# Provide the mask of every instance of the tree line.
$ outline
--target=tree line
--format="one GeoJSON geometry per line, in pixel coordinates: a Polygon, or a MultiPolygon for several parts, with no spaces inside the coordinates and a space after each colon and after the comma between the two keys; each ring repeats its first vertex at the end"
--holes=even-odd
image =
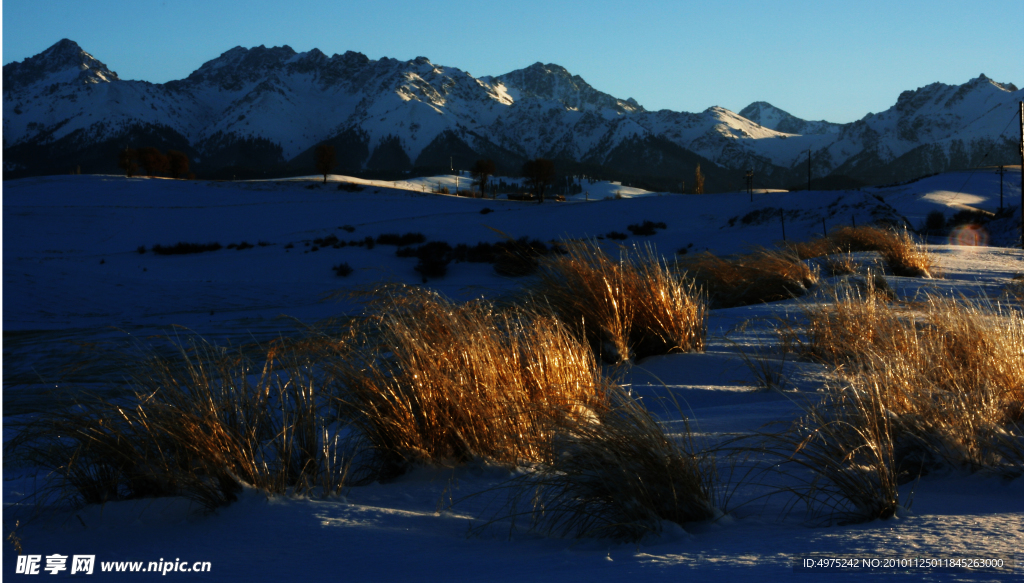
{"type": "Polygon", "coordinates": [[[134,177],[141,169],[148,177],[161,176],[168,176],[175,179],[182,178],[194,180],[195,176],[189,169],[189,157],[180,151],[170,150],[165,154],[155,147],[144,147],[139,149],[125,148],[119,152],[118,167],[123,171],[127,177],[134,177]]]}

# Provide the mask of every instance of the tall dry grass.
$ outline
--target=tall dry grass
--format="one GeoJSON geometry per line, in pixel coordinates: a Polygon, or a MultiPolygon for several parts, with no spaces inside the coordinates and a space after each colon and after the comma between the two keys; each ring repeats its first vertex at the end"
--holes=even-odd
{"type": "Polygon", "coordinates": [[[271,350],[263,362],[254,362],[240,353],[196,340],[179,344],[176,356],[144,355],[132,367],[133,396],[127,399],[83,398],[71,407],[43,413],[22,426],[9,451],[16,457],[32,461],[50,472],[47,485],[38,492],[42,502],[83,504],[160,496],[185,496],[210,509],[234,501],[243,482],[270,492],[303,491],[336,492],[344,485],[348,468],[343,435],[332,412],[326,381],[314,365],[290,354],[281,356],[271,350]]]}
{"type": "Polygon", "coordinates": [[[836,366],[845,387],[852,391],[882,391],[884,414],[892,416],[899,466],[916,466],[923,470],[938,464],[952,464],[974,468],[998,468],[1021,472],[1019,461],[1024,450],[1024,319],[1018,310],[932,296],[915,305],[898,307],[887,304],[872,293],[861,297],[852,294],[837,298],[831,306],[807,310],[806,337],[801,341],[805,353],[836,366]]]}
{"type": "Polygon", "coordinates": [[[719,257],[708,252],[680,262],[680,266],[687,270],[687,276],[705,291],[712,306],[717,308],[732,307],[788,299],[804,295],[818,280],[818,274],[793,252],[781,250],[758,249],[750,253],[729,257],[719,257]]]}
{"type": "Polygon", "coordinates": [[[400,473],[411,463],[453,464],[480,458],[511,465],[544,457],[554,427],[583,423],[602,407],[606,382],[591,351],[581,343],[557,320],[516,309],[500,311],[484,300],[457,305],[436,294],[415,288],[391,287],[375,295],[363,335],[363,348],[336,359],[330,365],[346,387],[343,399],[346,417],[365,435],[374,452],[376,466],[368,476],[372,478],[400,473]]]}
{"type": "Polygon", "coordinates": [[[869,251],[878,251],[892,273],[898,276],[932,278],[938,275],[934,258],[917,243],[906,230],[899,232],[872,226],[862,226],[858,227],[841,227],[832,231],[828,237],[838,248],[848,252],[869,251]]]}
{"type": "Polygon", "coordinates": [[[706,304],[693,286],[677,275],[650,247],[623,252],[618,260],[607,255],[595,242],[568,245],[567,254],[543,259],[537,280],[527,292],[527,304],[531,309],[556,317],[564,322],[604,360],[612,363],[659,354],[703,351],[706,335],[706,304]]]}
{"type": "Polygon", "coordinates": [[[711,519],[717,512],[714,503],[717,487],[717,476],[711,456],[696,447],[688,428],[679,436],[668,435],[661,424],[642,404],[620,388],[614,387],[607,392],[607,405],[592,422],[560,429],[546,455],[530,472],[515,478],[502,489],[509,491],[509,500],[496,519],[510,519],[514,529],[518,520],[526,519],[531,530],[558,537],[593,537],[636,542],[648,535],[661,533],[665,521],[681,524],[711,519]]]}
{"type": "MultiPolygon", "coordinates": [[[[891,272],[898,276],[931,278],[938,276],[934,258],[918,244],[907,231],[897,231],[875,226],[843,226],[832,230],[827,237],[821,237],[805,242],[792,242],[784,243],[784,247],[795,254],[801,259],[811,259],[819,257],[831,257],[856,252],[873,251],[879,253],[891,272]]],[[[846,260],[829,260],[828,267],[843,272],[849,272],[852,261],[846,260]]]]}
{"type": "Polygon", "coordinates": [[[818,523],[854,523],[891,518],[901,506],[898,488],[902,476],[897,465],[892,417],[887,414],[888,393],[880,386],[864,387],[859,390],[843,389],[833,386],[829,398],[820,404],[804,406],[804,415],[780,431],[744,436],[722,449],[743,453],[744,458],[736,465],[749,467],[745,479],[769,488],[767,496],[792,495],[782,511],[786,515],[802,504],[809,519],[818,523]]]}

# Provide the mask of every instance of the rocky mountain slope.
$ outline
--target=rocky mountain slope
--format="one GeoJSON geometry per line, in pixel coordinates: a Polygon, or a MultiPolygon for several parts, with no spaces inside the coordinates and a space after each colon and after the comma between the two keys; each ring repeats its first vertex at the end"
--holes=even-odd
{"type": "Polygon", "coordinates": [[[416,169],[467,168],[480,156],[494,159],[502,172],[515,172],[524,160],[540,156],[556,159],[561,170],[642,182],[657,189],[677,190],[700,163],[710,190],[739,189],[745,169],[754,169],[758,185],[784,187],[805,182],[808,149],[815,178],[831,177],[847,184],[889,182],[969,165],[1013,163],[1017,148],[1012,119],[1024,92],[981,76],[959,87],[938,83],[902,94],[893,108],[850,124],[805,121],[760,101],[736,113],[716,106],[700,113],[646,110],[633,99],[622,100],[601,92],[560,66],[540,63],[496,77],[474,77],[459,69],[432,64],[427,58],[372,60],[355,51],[329,57],[317,49],[300,54],[288,47],[235,48],[206,63],[186,78],[161,84],[124,80],[71,40],[62,40],[39,55],[3,66],[4,178],[69,171],[116,172],[116,151],[125,147],[153,146],[186,151],[199,175],[252,176],[312,172],[314,146],[327,141],[337,150],[339,173],[400,173],[416,169]]]}

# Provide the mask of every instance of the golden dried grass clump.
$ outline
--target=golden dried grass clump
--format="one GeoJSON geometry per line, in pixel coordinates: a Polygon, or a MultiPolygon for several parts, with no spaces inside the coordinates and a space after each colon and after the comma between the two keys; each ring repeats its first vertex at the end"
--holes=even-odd
{"type": "Polygon", "coordinates": [[[801,242],[786,241],[780,244],[783,248],[796,254],[799,259],[804,260],[830,255],[838,252],[839,250],[834,242],[829,238],[818,237],[809,241],[801,242]]]}
{"type": "Polygon", "coordinates": [[[506,464],[541,459],[555,425],[585,423],[602,405],[605,381],[591,351],[577,341],[559,321],[514,309],[499,311],[484,301],[455,304],[436,294],[415,288],[393,287],[381,291],[374,297],[372,315],[367,321],[365,350],[349,352],[331,365],[347,387],[343,402],[347,417],[366,436],[380,464],[373,473],[378,476],[402,472],[412,462],[451,464],[478,458],[506,464]]]}
{"type": "Polygon", "coordinates": [[[872,295],[837,300],[832,307],[809,310],[805,351],[825,361],[839,365],[844,383],[850,391],[881,391],[885,413],[894,416],[902,464],[930,464],[944,461],[976,468],[1019,465],[1024,458],[1024,436],[1021,432],[1021,422],[1024,418],[1024,320],[1019,312],[932,296],[912,309],[895,309],[872,295]]]}
{"type": "Polygon", "coordinates": [[[893,422],[886,406],[888,394],[877,385],[857,390],[839,390],[834,387],[829,399],[821,404],[805,407],[805,414],[782,431],[738,438],[737,444],[756,440],[754,445],[737,448],[749,456],[740,466],[756,459],[755,473],[763,474],[764,484],[772,487],[774,494],[790,494],[806,505],[809,517],[824,522],[852,523],[891,518],[900,507],[898,486],[901,478],[895,459],[893,422]]]}
{"type": "Polygon", "coordinates": [[[712,306],[721,308],[739,306],[788,299],[804,295],[818,280],[818,274],[791,251],[759,249],[750,253],[724,258],[709,253],[704,253],[680,264],[688,270],[687,276],[693,279],[707,293],[712,306]]]}
{"type": "Polygon", "coordinates": [[[290,352],[276,357],[274,348],[262,363],[255,363],[241,353],[194,340],[177,346],[177,352],[168,357],[149,353],[134,363],[132,398],[123,401],[101,398],[83,399],[72,407],[47,412],[26,424],[10,450],[51,471],[52,484],[39,493],[53,502],[92,503],[158,496],[185,496],[211,509],[234,500],[243,482],[276,494],[290,490],[335,493],[344,485],[348,468],[343,443],[328,404],[330,383],[308,362],[290,352]]]}
{"type": "Polygon", "coordinates": [[[531,308],[558,318],[572,328],[605,361],[613,363],[658,354],[703,351],[706,335],[706,306],[702,297],[649,248],[624,254],[617,260],[611,258],[595,243],[570,244],[566,254],[543,259],[537,283],[528,292],[528,302],[531,308]]]}
{"type": "Polygon", "coordinates": [[[873,251],[879,252],[892,273],[898,276],[931,278],[937,275],[935,262],[931,255],[915,242],[907,231],[897,232],[882,228],[870,226],[841,227],[832,231],[828,237],[837,248],[848,252],[873,251]]]}
{"type": "Polygon", "coordinates": [[[638,542],[647,535],[662,532],[663,520],[680,524],[711,519],[716,511],[713,502],[717,478],[711,457],[696,449],[687,427],[680,439],[666,434],[661,424],[642,404],[616,386],[607,392],[608,405],[593,422],[559,431],[547,456],[531,471],[515,479],[506,486],[511,492],[505,514],[497,518],[511,518],[514,526],[518,517],[527,517],[533,529],[549,535],[580,538],[593,537],[638,542]]]}
{"type": "Polygon", "coordinates": [[[898,232],[884,228],[872,226],[862,226],[858,227],[844,226],[832,230],[827,237],[821,237],[805,242],[788,242],[783,244],[785,248],[804,260],[820,257],[839,257],[845,253],[846,258],[830,259],[826,265],[833,274],[853,273],[855,268],[849,254],[856,252],[872,251],[880,253],[892,273],[898,276],[931,278],[937,276],[936,267],[933,257],[914,241],[907,231],[898,232]]]}

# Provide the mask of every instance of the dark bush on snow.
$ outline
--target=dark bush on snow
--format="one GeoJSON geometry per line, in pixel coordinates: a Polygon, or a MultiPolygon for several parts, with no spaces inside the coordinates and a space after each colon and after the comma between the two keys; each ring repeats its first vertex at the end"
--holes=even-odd
{"type": "Polygon", "coordinates": [[[163,255],[188,254],[206,252],[219,250],[222,248],[221,244],[214,242],[203,244],[195,243],[180,242],[171,246],[165,246],[157,244],[152,247],[152,251],[157,254],[163,255]]]}
{"type": "Polygon", "coordinates": [[[936,211],[929,212],[926,218],[923,230],[929,232],[942,231],[946,226],[945,214],[941,211],[936,210],[936,211]]]}
{"type": "Polygon", "coordinates": [[[515,277],[528,275],[535,272],[539,264],[539,258],[553,252],[553,249],[549,249],[542,241],[535,239],[529,240],[526,236],[514,241],[503,241],[494,246],[499,248],[495,262],[495,271],[501,275],[515,277]]]}
{"type": "Polygon", "coordinates": [[[447,266],[452,260],[452,248],[447,242],[439,241],[434,241],[420,246],[416,250],[416,254],[418,261],[415,270],[422,275],[424,279],[435,277],[443,277],[447,272],[447,266]]]}
{"type": "Polygon", "coordinates": [[[642,224],[632,224],[627,226],[627,229],[636,236],[651,236],[656,234],[656,229],[666,229],[667,227],[664,222],[653,222],[649,220],[645,220],[642,224]]]}

